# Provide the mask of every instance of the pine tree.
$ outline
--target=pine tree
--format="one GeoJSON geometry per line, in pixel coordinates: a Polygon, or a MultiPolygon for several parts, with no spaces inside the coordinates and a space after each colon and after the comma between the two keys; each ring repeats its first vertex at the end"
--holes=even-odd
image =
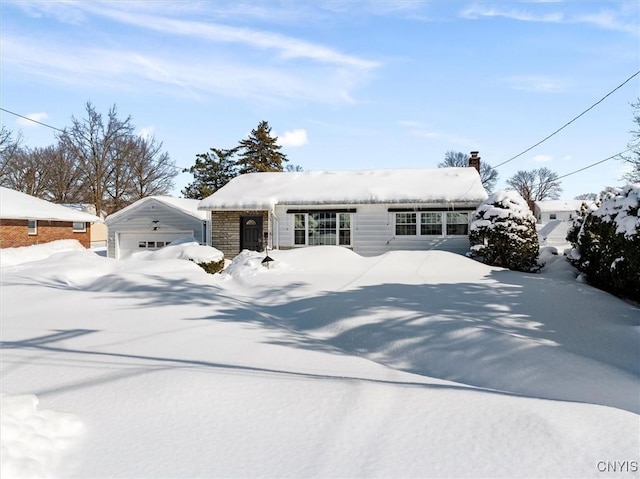
{"type": "Polygon", "coordinates": [[[194,181],[185,187],[182,191],[184,198],[200,199],[204,199],[222,187],[238,174],[236,163],[233,157],[239,148],[225,149],[210,148],[209,152],[196,155],[196,160],[195,165],[182,171],[191,173],[194,177],[194,181]]]}
{"type": "Polygon", "coordinates": [[[527,203],[515,190],[497,191],[476,209],[472,218],[469,237],[471,248],[470,256],[474,257],[487,264],[527,272],[535,271],[538,267],[537,260],[539,253],[539,242],[535,222],[535,218],[529,209],[527,203]]]}
{"type": "Polygon", "coordinates": [[[255,172],[279,172],[283,171],[283,162],[288,161],[285,154],[280,152],[281,146],[277,144],[277,137],[271,137],[271,128],[267,121],[261,121],[256,128],[252,130],[248,138],[240,141],[239,144],[240,154],[237,163],[240,174],[255,172]]]}

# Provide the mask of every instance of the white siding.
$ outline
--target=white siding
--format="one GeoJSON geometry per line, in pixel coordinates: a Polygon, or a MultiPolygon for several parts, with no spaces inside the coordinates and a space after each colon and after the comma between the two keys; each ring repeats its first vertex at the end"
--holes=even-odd
{"type": "Polygon", "coordinates": [[[159,233],[167,233],[171,235],[176,232],[192,231],[195,238],[202,244],[207,244],[207,239],[204,230],[205,222],[195,217],[189,215],[158,201],[153,200],[142,203],[140,207],[133,208],[125,214],[118,217],[116,221],[109,221],[108,217],[106,221],[108,229],[108,249],[107,253],[109,257],[116,258],[120,256],[116,250],[116,241],[118,233],[136,233],[142,235],[148,231],[150,238],[159,233]]]}
{"type": "MultiPolygon", "coordinates": [[[[389,209],[412,205],[383,204],[367,205],[357,205],[326,205],[315,207],[304,207],[308,209],[326,210],[346,208],[357,210],[352,215],[352,249],[357,253],[364,256],[375,256],[388,251],[399,250],[426,250],[431,249],[444,250],[463,254],[469,250],[468,236],[441,237],[437,236],[395,236],[394,214],[389,209]]],[[[275,247],[284,249],[293,247],[293,214],[286,214],[288,209],[295,209],[303,207],[283,206],[276,206],[274,224],[278,227],[273,231],[275,247]]],[[[442,206],[442,211],[451,210],[450,206],[442,206]]]]}
{"type": "Polygon", "coordinates": [[[539,218],[539,223],[545,224],[552,220],[551,215],[554,214],[556,220],[569,221],[573,219],[577,214],[576,212],[560,211],[552,212],[546,211],[540,213],[539,218]]]}

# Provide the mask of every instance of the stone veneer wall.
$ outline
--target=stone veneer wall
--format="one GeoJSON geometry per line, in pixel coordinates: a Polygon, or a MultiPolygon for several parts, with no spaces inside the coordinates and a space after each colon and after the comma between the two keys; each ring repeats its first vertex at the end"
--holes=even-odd
{"type": "Polygon", "coordinates": [[[240,218],[243,216],[262,216],[263,220],[263,231],[268,231],[268,211],[257,211],[245,210],[243,211],[212,211],[211,219],[212,241],[212,246],[223,252],[226,259],[231,259],[240,253],[240,218]]]}

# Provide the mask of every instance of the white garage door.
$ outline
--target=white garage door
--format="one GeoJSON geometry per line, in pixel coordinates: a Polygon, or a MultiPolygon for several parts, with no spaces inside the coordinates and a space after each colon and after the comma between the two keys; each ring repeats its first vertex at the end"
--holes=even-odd
{"type": "Polygon", "coordinates": [[[186,237],[194,237],[194,231],[168,231],[166,232],[122,232],[118,234],[116,253],[116,258],[123,259],[138,251],[153,250],[163,247],[175,240],[186,237]]]}

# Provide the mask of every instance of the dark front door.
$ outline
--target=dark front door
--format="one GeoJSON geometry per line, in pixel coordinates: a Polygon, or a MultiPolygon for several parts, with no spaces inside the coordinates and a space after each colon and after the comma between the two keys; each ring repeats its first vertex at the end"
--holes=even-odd
{"type": "Polygon", "coordinates": [[[245,250],[244,249],[256,251],[263,251],[263,220],[261,216],[248,216],[240,218],[240,251],[245,250]]]}

